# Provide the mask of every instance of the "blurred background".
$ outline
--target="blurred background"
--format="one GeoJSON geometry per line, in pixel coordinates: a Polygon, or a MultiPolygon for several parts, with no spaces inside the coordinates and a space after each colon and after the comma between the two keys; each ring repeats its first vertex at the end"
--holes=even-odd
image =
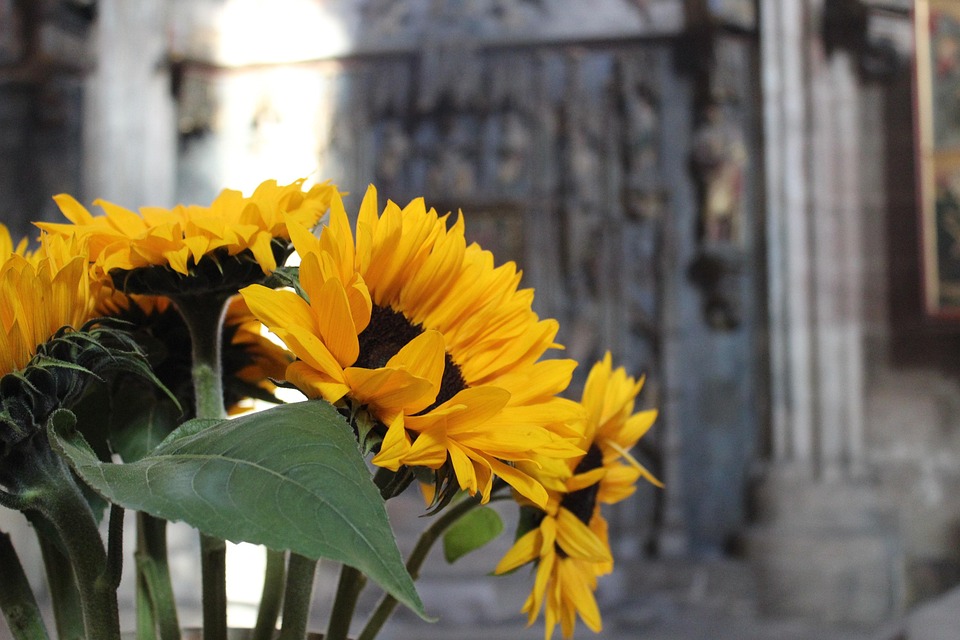
{"type": "MultiPolygon", "coordinates": [[[[643,487],[609,517],[618,570],[599,589],[609,637],[718,638],[939,638],[929,618],[960,607],[960,470],[960,205],[951,199],[960,158],[950,134],[960,127],[960,3],[951,0],[215,0],[0,0],[0,219],[16,234],[36,235],[27,221],[60,218],[50,196],[67,191],[88,205],[98,197],[126,206],[208,203],[224,186],[249,191],[265,178],[334,180],[354,212],[368,183],[400,204],[421,195],[438,210],[464,211],[468,237],[521,266],[539,314],[559,319],[567,355],[588,364],[612,350],[616,364],[647,379],[640,401],[661,415],[637,451],[667,488],[643,487]]],[[[486,574],[510,543],[509,534],[491,550],[451,568],[431,568],[420,586],[429,610],[443,616],[442,629],[505,629],[502,637],[519,637],[526,574],[511,589],[486,574]]],[[[2,513],[0,526],[29,546],[29,532],[18,514],[2,513]]],[[[399,639],[433,633],[400,616],[389,632],[399,639]]],[[[234,566],[257,568],[257,550],[238,548],[234,566]]],[[[240,591],[234,621],[247,625],[240,591]]],[[[186,546],[181,561],[186,572],[195,561],[186,546]]],[[[572,388],[576,395],[589,366],[583,365],[572,388]]],[[[251,577],[249,601],[259,596],[259,581],[251,577]]],[[[398,506],[395,518],[402,532],[407,512],[398,506]]]]}

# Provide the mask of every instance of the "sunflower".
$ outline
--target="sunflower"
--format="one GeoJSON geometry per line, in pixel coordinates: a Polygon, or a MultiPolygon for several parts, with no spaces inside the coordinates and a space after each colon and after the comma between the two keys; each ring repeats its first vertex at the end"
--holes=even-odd
{"type": "Polygon", "coordinates": [[[65,326],[78,328],[92,317],[93,299],[86,257],[79,249],[76,241],[42,235],[40,248],[32,252],[28,252],[25,240],[14,247],[7,227],[0,225],[0,328],[0,375],[4,375],[24,368],[37,352],[37,347],[47,341],[65,326]]]}
{"type": "MultiPolygon", "coordinates": [[[[129,295],[105,286],[96,301],[97,316],[117,318],[130,323],[132,333],[150,359],[159,379],[171,390],[185,408],[193,407],[193,389],[190,383],[191,337],[185,322],[170,299],[162,296],[129,295]]],[[[251,314],[242,297],[236,295],[227,304],[222,340],[225,409],[229,415],[251,410],[253,399],[276,402],[276,386],[270,379],[280,379],[293,358],[290,353],[261,334],[261,323],[251,314]]],[[[142,389],[150,389],[149,384],[137,383],[142,389]]]]}
{"type": "Polygon", "coordinates": [[[36,443],[50,416],[59,408],[72,408],[82,395],[90,380],[108,371],[122,371],[155,383],[154,377],[136,345],[128,335],[111,323],[95,319],[94,308],[97,286],[91,279],[84,243],[76,238],[41,234],[39,249],[30,252],[23,241],[14,246],[5,227],[0,226],[0,383],[3,391],[0,395],[0,486],[16,487],[19,464],[30,459],[29,448],[49,446],[36,443]]]}
{"type": "Polygon", "coordinates": [[[286,379],[312,398],[320,398],[371,417],[382,440],[372,462],[393,472],[412,465],[436,470],[436,485],[445,490],[455,486],[488,500],[495,475],[535,503],[546,503],[544,486],[514,465],[546,458],[569,458],[583,453],[571,442],[580,435],[573,426],[581,420],[578,404],[556,397],[569,383],[575,363],[570,360],[540,360],[548,350],[560,347],[554,341],[558,326],[555,320],[541,320],[531,309],[533,291],[518,288],[521,275],[512,262],[495,268],[491,253],[465,241],[462,215],[452,225],[418,198],[402,209],[391,201],[380,214],[375,187],[370,187],[362,200],[354,237],[340,198],[334,194],[329,222],[318,238],[296,222],[287,226],[301,260],[299,282],[303,295],[256,285],[240,290],[254,315],[285,342],[298,359],[286,369],[286,379]]]}
{"type": "Polygon", "coordinates": [[[528,528],[496,567],[495,574],[502,574],[531,562],[537,565],[534,586],[522,609],[532,625],[541,610],[545,609],[545,636],[548,640],[559,622],[564,638],[572,638],[577,615],[595,633],[603,628],[594,594],[598,577],[612,571],[613,565],[607,534],[607,524],[600,511],[600,505],[619,502],[634,493],[636,481],[642,477],[657,486],[663,485],[628,452],[654,423],[657,413],[654,409],[634,413],[635,400],[643,385],[643,379],[635,380],[622,368],[612,369],[612,357],[608,354],[590,370],[581,401],[584,411],[584,426],[579,446],[586,452],[583,456],[566,460],[567,472],[542,481],[552,488],[562,483],[562,490],[550,490],[547,505],[542,509],[525,505],[524,511],[528,528]]]}
{"type": "Polygon", "coordinates": [[[293,221],[306,226],[313,226],[326,211],[335,188],[329,184],[315,185],[304,191],[302,179],[284,187],[272,180],[261,183],[249,198],[234,190],[224,189],[208,207],[179,205],[171,209],[142,207],[139,214],[104,200],[93,202],[104,210],[105,216],[94,216],[72,196],[63,193],[54,198],[69,223],[36,223],[40,228],[52,234],[80,237],[87,241],[98,277],[110,277],[119,288],[128,293],[173,295],[187,293],[231,291],[269,275],[286,256],[289,242],[287,223],[293,221]]]}
{"type": "Polygon", "coordinates": [[[549,640],[556,625],[560,624],[564,637],[572,638],[577,614],[594,633],[602,631],[602,620],[594,594],[597,584],[597,577],[611,571],[613,561],[608,541],[606,521],[600,516],[591,517],[587,525],[554,496],[536,527],[521,536],[496,567],[495,574],[503,574],[531,562],[537,562],[534,586],[521,611],[528,613],[528,623],[533,624],[545,603],[545,638],[549,640]]]}

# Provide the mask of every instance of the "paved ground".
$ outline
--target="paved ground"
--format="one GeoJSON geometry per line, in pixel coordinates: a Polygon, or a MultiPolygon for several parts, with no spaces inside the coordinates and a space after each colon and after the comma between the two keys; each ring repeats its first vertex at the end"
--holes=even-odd
{"type": "MultiPolygon", "coordinates": [[[[755,610],[751,579],[744,566],[735,562],[721,561],[702,564],[686,562],[653,562],[646,564],[643,576],[612,576],[616,584],[606,584],[602,593],[604,630],[596,635],[581,625],[576,634],[577,639],[620,640],[902,640],[898,632],[903,624],[898,621],[872,627],[857,628],[832,626],[808,621],[763,619],[755,610]]],[[[518,608],[526,596],[527,583],[523,582],[498,584],[491,596],[476,596],[483,591],[475,584],[472,589],[477,615],[472,620],[465,602],[459,602],[453,589],[436,587],[453,609],[436,626],[419,622],[403,611],[384,631],[382,640],[440,640],[454,638],[458,640],[543,640],[543,625],[525,628],[523,617],[495,615],[492,608],[512,602],[518,608]],[[492,621],[480,622],[485,610],[492,621]]],[[[422,595],[429,604],[435,595],[428,581],[422,595]]],[[[960,639],[959,629],[953,639],[960,639]]],[[[553,637],[560,638],[559,630],[553,637]]]]}

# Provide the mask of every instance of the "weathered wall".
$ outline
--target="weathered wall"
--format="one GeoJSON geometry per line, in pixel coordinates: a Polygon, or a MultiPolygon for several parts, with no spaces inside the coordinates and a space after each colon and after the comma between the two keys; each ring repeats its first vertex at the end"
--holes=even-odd
{"type": "Polygon", "coordinates": [[[36,235],[28,221],[39,219],[55,219],[59,214],[50,196],[63,191],[77,192],[81,184],[83,79],[91,61],[86,40],[90,18],[81,11],[72,11],[55,0],[20,3],[10,0],[0,0],[0,221],[7,225],[15,236],[36,235]]]}
{"type": "Polygon", "coordinates": [[[908,602],[914,602],[936,594],[960,582],[960,325],[953,323],[936,324],[923,314],[919,246],[919,218],[915,177],[912,97],[910,70],[906,68],[888,82],[869,88],[870,98],[864,102],[862,165],[864,204],[863,213],[864,299],[866,371],[866,432],[869,461],[884,494],[897,504],[906,560],[908,602]]]}

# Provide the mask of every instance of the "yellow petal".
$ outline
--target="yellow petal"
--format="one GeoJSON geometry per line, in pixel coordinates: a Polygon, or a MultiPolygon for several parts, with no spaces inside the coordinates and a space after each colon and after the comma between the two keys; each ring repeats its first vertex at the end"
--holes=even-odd
{"type": "Polygon", "coordinates": [[[388,360],[386,367],[402,368],[411,374],[429,382],[434,391],[434,400],[439,390],[445,365],[445,358],[444,341],[442,335],[436,331],[429,330],[423,332],[401,348],[395,355],[388,360]]]}
{"type": "Polygon", "coordinates": [[[76,225],[84,225],[93,224],[94,218],[90,212],[74,198],[68,194],[63,193],[53,196],[54,200],[64,216],[76,225]]]}
{"type": "Polygon", "coordinates": [[[404,458],[404,463],[413,466],[422,466],[437,469],[447,461],[448,455],[448,443],[441,428],[418,433],[409,451],[404,458]]]}
{"type": "Polygon", "coordinates": [[[399,469],[403,459],[411,449],[411,441],[403,425],[403,415],[399,414],[390,424],[381,445],[380,451],[372,459],[373,464],[395,471],[399,469]]]}
{"type": "Polygon", "coordinates": [[[292,362],[287,368],[285,375],[287,381],[294,385],[310,398],[322,398],[331,403],[337,402],[349,392],[349,387],[342,382],[332,379],[301,361],[292,362]]]}
{"type": "Polygon", "coordinates": [[[583,523],[572,513],[566,509],[561,507],[557,515],[557,542],[569,556],[593,562],[612,562],[611,550],[583,523]]]}
{"type": "Polygon", "coordinates": [[[270,275],[276,268],[276,259],[273,253],[272,246],[272,236],[266,232],[261,232],[256,234],[254,242],[248,247],[265,275],[270,275]]]}
{"type": "Polygon", "coordinates": [[[487,458],[493,472],[507,483],[528,500],[539,507],[544,507],[550,498],[541,483],[513,467],[503,463],[493,458],[487,458]]]}
{"type": "Polygon", "coordinates": [[[331,279],[322,285],[317,297],[311,297],[311,306],[315,312],[318,330],[326,346],[343,367],[351,365],[356,361],[359,355],[359,342],[346,293],[339,280],[331,279]]]}
{"type": "Polygon", "coordinates": [[[254,316],[270,330],[275,331],[292,326],[299,326],[309,331],[315,331],[316,327],[315,319],[311,310],[310,305],[299,296],[291,291],[270,289],[261,285],[251,285],[240,290],[240,292],[254,316]]]}
{"type": "Polygon", "coordinates": [[[493,572],[497,575],[501,575],[540,558],[540,549],[542,542],[542,534],[539,527],[529,531],[518,539],[497,565],[493,572]]]}
{"type": "Polygon", "coordinates": [[[358,403],[371,405],[378,418],[388,423],[392,421],[398,413],[420,411],[435,400],[435,392],[432,384],[428,381],[413,375],[406,371],[388,368],[372,369],[350,367],[344,370],[345,378],[351,389],[351,395],[358,403]]]}
{"type": "Polygon", "coordinates": [[[579,565],[574,559],[568,558],[560,561],[558,568],[558,582],[562,585],[561,596],[569,617],[562,626],[566,637],[572,636],[574,623],[572,619],[572,614],[575,610],[587,626],[597,634],[602,630],[602,620],[595,598],[584,573],[585,569],[579,565]]]}

